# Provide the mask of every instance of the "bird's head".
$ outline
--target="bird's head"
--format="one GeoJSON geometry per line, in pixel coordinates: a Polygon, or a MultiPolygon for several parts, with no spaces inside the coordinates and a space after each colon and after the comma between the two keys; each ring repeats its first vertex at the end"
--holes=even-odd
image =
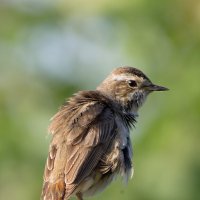
{"type": "Polygon", "coordinates": [[[135,68],[126,66],[124,67],[120,67],[112,71],[112,73],[98,86],[97,90],[101,91],[103,93],[108,96],[113,100],[118,102],[122,106],[125,111],[137,113],[137,112],[140,106],[141,107],[145,100],[148,94],[149,94],[154,91],[164,91],[168,90],[168,89],[162,86],[157,85],[153,84],[149,78],[141,71],[135,68]]]}

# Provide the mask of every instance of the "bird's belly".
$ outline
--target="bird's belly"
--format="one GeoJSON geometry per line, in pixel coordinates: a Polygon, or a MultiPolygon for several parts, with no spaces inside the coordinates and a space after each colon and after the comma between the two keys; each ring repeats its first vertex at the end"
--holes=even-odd
{"type": "Polygon", "coordinates": [[[90,183],[90,186],[86,188],[82,192],[84,196],[91,196],[95,194],[96,193],[103,191],[112,181],[116,176],[120,174],[122,176],[127,180],[128,178],[132,176],[132,167],[131,158],[129,152],[130,147],[128,147],[129,143],[127,141],[127,145],[122,149],[121,148],[120,142],[121,142],[118,136],[116,136],[116,137],[109,146],[108,150],[107,151],[102,157],[100,161],[95,169],[89,177],[85,179],[84,184],[88,186],[90,183]],[[127,151],[124,151],[125,148],[127,151]]]}
{"type": "Polygon", "coordinates": [[[116,174],[117,173],[108,174],[104,174],[104,175],[98,172],[98,171],[94,171],[96,172],[94,173],[86,179],[86,182],[84,180],[84,184],[86,183],[86,185],[90,182],[91,184],[91,179],[93,183],[86,189],[88,190],[81,191],[84,197],[85,196],[92,196],[98,193],[103,191],[112,181],[114,178],[116,174]]]}

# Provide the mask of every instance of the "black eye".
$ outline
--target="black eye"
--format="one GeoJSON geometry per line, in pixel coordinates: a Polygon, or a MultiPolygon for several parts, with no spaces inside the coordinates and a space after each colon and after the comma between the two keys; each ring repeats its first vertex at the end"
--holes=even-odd
{"type": "Polygon", "coordinates": [[[132,80],[129,80],[128,83],[130,87],[136,87],[137,85],[136,81],[132,80]]]}

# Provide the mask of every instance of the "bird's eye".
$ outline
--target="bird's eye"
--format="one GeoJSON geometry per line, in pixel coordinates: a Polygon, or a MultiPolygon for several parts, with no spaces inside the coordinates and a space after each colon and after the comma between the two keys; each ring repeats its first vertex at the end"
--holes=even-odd
{"type": "Polygon", "coordinates": [[[132,80],[129,80],[128,83],[130,87],[136,87],[137,85],[136,81],[132,80]]]}

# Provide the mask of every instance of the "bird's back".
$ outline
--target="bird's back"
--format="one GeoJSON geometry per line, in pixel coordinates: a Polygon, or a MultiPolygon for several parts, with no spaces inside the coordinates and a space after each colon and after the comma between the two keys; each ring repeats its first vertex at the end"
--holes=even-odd
{"type": "MultiPolygon", "coordinates": [[[[75,193],[79,193],[79,189],[83,194],[88,188],[84,185],[85,188],[80,188],[81,183],[93,173],[99,167],[103,168],[98,164],[103,162],[106,158],[106,153],[111,144],[111,141],[115,138],[117,127],[114,110],[111,109],[110,100],[97,91],[90,91],[88,92],[80,92],[70,99],[66,104],[62,106],[58,113],[54,116],[50,125],[49,130],[52,134],[52,139],[46,164],[44,176],[44,182],[42,195],[42,199],[52,200],[55,199],[65,199],[75,193]]],[[[90,187],[96,180],[89,181],[92,183],[87,186],[90,187]]],[[[102,172],[104,173],[109,170],[104,168],[102,172]]]]}

